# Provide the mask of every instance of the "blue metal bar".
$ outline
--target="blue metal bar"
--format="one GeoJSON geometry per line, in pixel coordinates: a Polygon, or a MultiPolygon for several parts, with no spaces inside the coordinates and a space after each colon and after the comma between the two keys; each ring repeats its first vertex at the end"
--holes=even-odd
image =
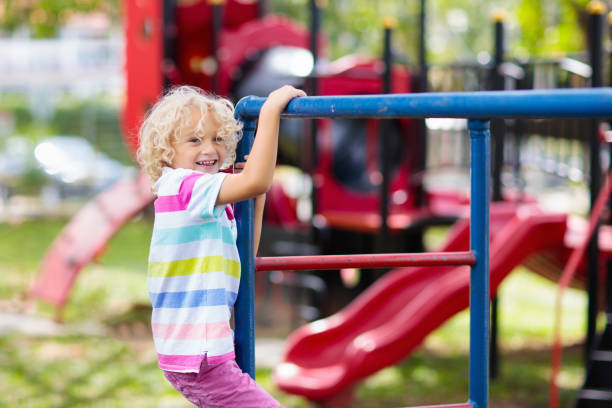
{"type": "Polygon", "coordinates": [[[470,248],[476,257],[476,263],[471,267],[470,288],[470,345],[469,368],[469,400],[477,408],[487,408],[489,391],[489,308],[490,294],[489,279],[489,212],[490,190],[490,138],[489,121],[472,119],[468,121],[471,144],[471,194],[470,217],[470,248]]]}
{"type": "MultiPolygon", "coordinates": [[[[235,327],[236,361],[239,366],[254,379],[255,375],[254,344],[254,282],[255,260],[253,234],[254,207],[253,200],[236,203],[236,219],[238,234],[237,245],[241,261],[241,276],[238,296],[236,300],[234,317],[235,327]]],[[[243,124],[243,137],[237,148],[237,157],[242,161],[243,156],[250,152],[253,143],[256,126],[256,120],[245,120],[243,124]]]]}
{"type": "MultiPolygon", "coordinates": [[[[490,141],[489,122],[481,118],[514,117],[612,117],[612,88],[560,90],[486,92],[353,96],[311,97],[299,98],[291,101],[282,116],[314,118],[329,117],[450,117],[467,118],[471,141],[471,250],[476,257],[476,262],[471,271],[470,296],[470,376],[469,403],[478,408],[488,408],[489,382],[489,247],[490,141]]],[[[254,377],[254,336],[253,295],[255,264],[253,250],[253,204],[251,200],[237,205],[238,235],[238,244],[242,265],[242,276],[235,314],[237,361],[244,371],[254,377]]],[[[241,157],[251,149],[256,124],[255,120],[265,99],[256,97],[245,97],[236,106],[236,116],[244,122],[244,134],[237,157],[241,157]]]]}
{"type": "MultiPolygon", "coordinates": [[[[383,118],[404,117],[449,117],[462,118],[561,117],[612,117],[612,88],[599,88],[597,89],[578,89],[476,92],[375,95],[340,96],[315,96],[295,99],[288,104],[283,117],[379,117],[383,118]]],[[[237,104],[236,111],[242,117],[256,118],[265,98],[248,96],[244,98],[237,104]]]]}

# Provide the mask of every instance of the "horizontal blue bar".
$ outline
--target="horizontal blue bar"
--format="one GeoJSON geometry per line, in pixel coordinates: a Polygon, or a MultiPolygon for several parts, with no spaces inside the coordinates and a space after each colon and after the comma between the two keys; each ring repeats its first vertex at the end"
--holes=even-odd
{"type": "MultiPolygon", "coordinates": [[[[495,91],[439,93],[403,94],[336,96],[319,96],[296,98],[289,103],[282,117],[379,117],[383,118],[406,117],[482,118],[513,118],[524,117],[537,118],[560,117],[612,117],[612,88],[559,89],[514,91],[495,91]]],[[[266,98],[249,96],[240,100],[236,107],[236,113],[243,117],[257,117],[260,109],[266,98]]]]}

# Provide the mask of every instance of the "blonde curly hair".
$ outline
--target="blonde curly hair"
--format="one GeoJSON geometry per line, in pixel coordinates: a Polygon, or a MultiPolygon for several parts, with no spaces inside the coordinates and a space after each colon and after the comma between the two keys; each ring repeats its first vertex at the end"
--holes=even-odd
{"type": "Polygon", "coordinates": [[[217,134],[223,138],[228,155],[221,167],[223,170],[233,164],[236,158],[236,146],[242,135],[242,126],[234,117],[234,105],[226,99],[206,93],[197,87],[189,86],[180,86],[172,88],[149,110],[139,130],[139,147],[137,151],[137,160],[143,170],[154,182],[161,176],[163,168],[172,165],[175,153],[172,144],[184,129],[188,127],[197,131],[203,129],[204,123],[210,113],[220,125],[217,134]],[[200,114],[198,123],[192,123],[192,114],[194,109],[199,110],[200,114]]]}

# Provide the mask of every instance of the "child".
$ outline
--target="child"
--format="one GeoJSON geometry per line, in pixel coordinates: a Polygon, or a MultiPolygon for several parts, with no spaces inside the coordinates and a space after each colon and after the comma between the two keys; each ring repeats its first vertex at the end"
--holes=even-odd
{"type": "Polygon", "coordinates": [[[265,193],[271,185],[276,159],[280,114],[292,98],[306,94],[288,85],[272,92],[261,108],[255,142],[241,173],[231,174],[219,171],[230,166],[235,161],[235,149],[241,133],[241,126],[234,118],[234,108],[229,101],[205,94],[197,88],[182,86],[169,91],[150,111],[140,129],[138,159],[144,171],[152,178],[157,196],[155,203],[155,218],[149,257],[148,288],[153,307],[152,330],[160,367],[171,384],[190,401],[199,407],[277,407],[279,403],[236,366],[234,350],[233,333],[230,324],[232,310],[238,291],[240,275],[240,262],[236,245],[236,225],[230,204],[255,197],[255,251],[258,243],[265,193]]]}

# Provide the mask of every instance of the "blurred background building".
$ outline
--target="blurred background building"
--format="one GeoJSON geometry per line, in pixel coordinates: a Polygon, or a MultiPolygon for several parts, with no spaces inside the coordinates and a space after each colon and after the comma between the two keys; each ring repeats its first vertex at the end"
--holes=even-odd
{"type": "Polygon", "coordinates": [[[62,198],[77,197],[85,198],[108,186],[121,177],[131,161],[122,141],[118,121],[118,113],[125,87],[123,39],[120,27],[114,27],[109,15],[99,12],[85,14],[73,14],[53,38],[35,38],[29,26],[25,25],[0,37],[0,46],[3,56],[0,60],[0,211],[7,217],[7,212],[32,213],[60,210],[62,198]],[[17,203],[11,206],[11,199],[17,203]]]}

